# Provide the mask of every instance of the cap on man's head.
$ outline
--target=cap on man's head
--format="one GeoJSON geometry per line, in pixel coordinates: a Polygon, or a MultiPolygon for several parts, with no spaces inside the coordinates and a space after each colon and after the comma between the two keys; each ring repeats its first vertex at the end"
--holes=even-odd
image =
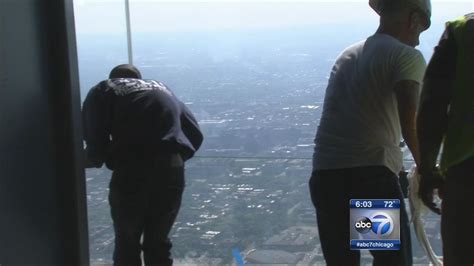
{"type": "Polygon", "coordinates": [[[141,74],[139,70],[134,66],[130,64],[122,64],[113,68],[110,73],[109,76],[110,79],[119,78],[132,78],[141,79],[141,74]]]}
{"type": "Polygon", "coordinates": [[[427,24],[425,25],[425,29],[429,29],[431,22],[431,4],[430,0],[369,0],[369,5],[377,14],[381,15],[385,7],[395,4],[404,5],[415,8],[416,9],[421,12],[425,16],[427,20],[427,24]]]}

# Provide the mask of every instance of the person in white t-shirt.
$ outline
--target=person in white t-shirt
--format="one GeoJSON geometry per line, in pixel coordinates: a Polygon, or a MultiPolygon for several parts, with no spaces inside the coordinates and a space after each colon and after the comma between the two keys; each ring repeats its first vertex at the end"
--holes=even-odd
{"type": "Polygon", "coordinates": [[[354,44],[345,49],[338,57],[332,69],[326,92],[321,120],[316,133],[312,175],[309,183],[312,200],[316,210],[319,233],[324,256],[328,265],[360,265],[360,252],[350,248],[350,238],[349,199],[400,199],[400,250],[392,250],[370,251],[374,258],[374,265],[412,265],[411,243],[407,215],[397,174],[402,169],[402,154],[399,144],[403,136],[417,164],[419,159],[415,126],[417,104],[426,63],[421,53],[414,48],[419,44],[419,34],[430,26],[431,7],[429,0],[372,0],[368,3],[380,16],[380,24],[376,33],[365,40],[354,44]]]}

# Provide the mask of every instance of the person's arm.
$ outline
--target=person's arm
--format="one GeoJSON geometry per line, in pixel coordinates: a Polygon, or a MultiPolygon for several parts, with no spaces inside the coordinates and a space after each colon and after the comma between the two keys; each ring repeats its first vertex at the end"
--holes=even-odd
{"type": "Polygon", "coordinates": [[[419,88],[420,86],[418,82],[410,80],[404,80],[398,81],[395,85],[395,91],[397,100],[399,117],[402,131],[402,136],[406,143],[409,149],[412,154],[416,164],[419,165],[420,161],[420,157],[416,132],[416,112],[418,104],[419,94],[419,88]]]}
{"type": "MultiPolygon", "coordinates": [[[[201,131],[197,121],[192,113],[187,106],[184,103],[182,104],[183,112],[181,116],[181,123],[182,129],[184,133],[192,145],[195,151],[197,151],[200,147],[203,141],[203,135],[201,131]]],[[[186,154],[183,159],[186,160],[192,157],[195,154],[186,154]]]]}
{"type": "Polygon", "coordinates": [[[417,119],[417,132],[420,149],[420,156],[419,173],[429,173],[436,168],[436,162],[440,149],[443,137],[447,129],[448,115],[448,108],[450,96],[449,91],[452,82],[448,80],[438,78],[432,79],[430,78],[425,80],[421,97],[419,113],[417,119]]]}
{"type": "Polygon", "coordinates": [[[95,167],[100,168],[107,158],[107,152],[110,141],[109,125],[110,121],[108,106],[106,96],[104,92],[98,90],[97,86],[90,90],[84,102],[82,112],[84,135],[84,140],[86,143],[85,154],[86,152],[85,161],[85,167],[90,168],[95,167]]]}
{"type": "MultiPolygon", "coordinates": [[[[448,110],[452,95],[452,87],[455,76],[457,50],[455,42],[449,30],[446,29],[431,59],[426,72],[417,121],[417,132],[420,148],[420,159],[419,172],[421,176],[419,194],[425,205],[435,212],[439,214],[440,210],[433,202],[433,194],[435,189],[442,190],[444,181],[436,167],[436,162],[442,141],[448,125],[448,110]]],[[[439,191],[441,195],[443,191],[439,191]]]]}
{"type": "Polygon", "coordinates": [[[421,154],[419,170],[420,173],[426,173],[432,171],[435,167],[442,140],[447,128],[448,116],[448,107],[451,100],[452,85],[454,80],[456,64],[456,45],[448,30],[446,30],[439,43],[427,68],[421,99],[419,112],[417,120],[418,134],[420,145],[421,154]]]}
{"type": "Polygon", "coordinates": [[[400,50],[400,52],[393,57],[391,67],[393,70],[392,74],[394,84],[393,89],[397,102],[399,120],[402,136],[410,151],[417,166],[419,163],[419,152],[418,143],[416,135],[416,115],[421,87],[420,89],[426,67],[426,63],[422,54],[416,49],[406,47],[400,50]]]}

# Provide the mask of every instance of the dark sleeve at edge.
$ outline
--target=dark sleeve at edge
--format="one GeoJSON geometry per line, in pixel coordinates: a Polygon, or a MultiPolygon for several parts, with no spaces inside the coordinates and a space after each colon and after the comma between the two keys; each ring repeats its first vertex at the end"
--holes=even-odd
{"type": "Polygon", "coordinates": [[[455,79],[456,68],[457,46],[452,32],[448,26],[444,32],[437,46],[435,47],[433,55],[427,67],[424,79],[455,79]]]}
{"type": "MultiPolygon", "coordinates": [[[[197,121],[192,113],[187,107],[184,103],[182,104],[183,112],[181,116],[181,126],[184,133],[187,138],[192,145],[195,151],[197,151],[200,147],[203,141],[203,135],[201,131],[197,121]]],[[[191,158],[194,154],[186,154],[183,159],[187,160],[187,159],[191,158]]]]}
{"type": "Polygon", "coordinates": [[[110,113],[108,99],[106,92],[98,89],[101,84],[100,84],[90,90],[84,102],[82,113],[84,133],[84,139],[86,143],[86,152],[87,160],[99,167],[104,163],[107,157],[107,153],[110,142],[110,113]]]}

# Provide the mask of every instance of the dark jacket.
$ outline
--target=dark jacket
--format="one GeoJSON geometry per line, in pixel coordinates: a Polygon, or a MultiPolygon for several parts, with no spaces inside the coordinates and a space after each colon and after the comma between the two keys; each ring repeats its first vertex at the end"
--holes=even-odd
{"type": "Polygon", "coordinates": [[[184,161],[191,158],[201,145],[203,137],[196,119],[191,112],[163,83],[154,80],[128,79],[111,79],[102,81],[91,89],[84,102],[83,111],[84,139],[87,145],[86,152],[88,160],[99,168],[105,161],[109,168],[113,169],[121,164],[151,159],[157,156],[164,156],[175,153],[179,153],[184,161]]]}

